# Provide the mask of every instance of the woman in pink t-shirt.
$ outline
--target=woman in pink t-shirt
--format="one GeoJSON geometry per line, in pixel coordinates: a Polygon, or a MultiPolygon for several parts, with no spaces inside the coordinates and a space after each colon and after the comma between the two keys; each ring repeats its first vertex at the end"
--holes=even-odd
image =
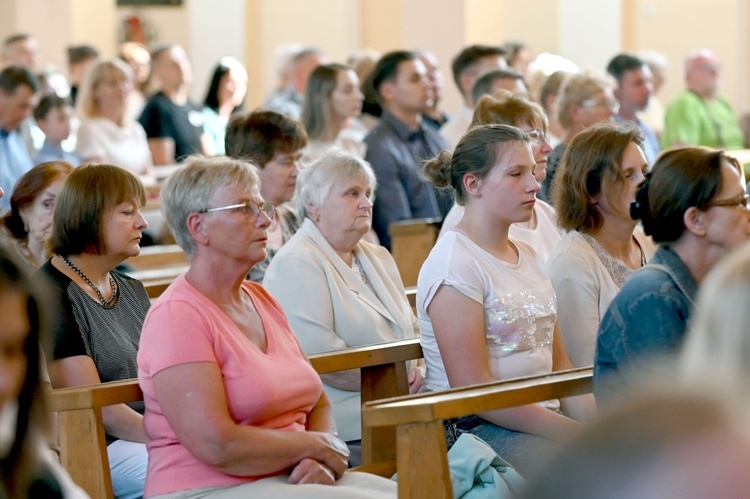
{"type": "Polygon", "coordinates": [[[138,356],[139,376],[146,407],[144,425],[148,438],[149,460],[145,496],[177,498],[206,497],[395,497],[395,483],[363,473],[346,473],[348,449],[335,433],[329,400],[322,389],[320,378],[304,356],[279,304],[259,285],[244,279],[253,265],[266,259],[266,231],[276,211],[260,197],[258,177],[251,164],[222,157],[209,159],[193,157],[168,179],[162,190],[162,209],[176,241],[192,259],[189,271],[177,279],[152,307],[145,321],[138,356]]]}

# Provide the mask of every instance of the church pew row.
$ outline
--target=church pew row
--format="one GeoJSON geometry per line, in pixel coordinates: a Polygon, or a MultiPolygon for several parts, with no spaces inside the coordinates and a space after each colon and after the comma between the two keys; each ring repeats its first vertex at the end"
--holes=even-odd
{"type": "MultiPolygon", "coordinates": [[[[143,400],[143,394],[136,379],[80,387],[52,390],[49,395],[50,410],[58,412],[58,416],[61,462],[76,483],[82,487],[92,498],[113,498],[112,487],[107,458],[106,441],[101,408],[105,406],[143,400]]],[[[334,352],[312,355],[309,360],[319,374],[329,373],[357,368],[361,369],[362,402],[370,401],[408,394],[406,361],[422,358],[422,350],[417,338],[385,344],[358,347],[334,352]]],[[[363,432],[363,458],[369,462],[388,463],[369,467],[368,471],[382,470],[386,474],[395,468],[395,428],[379,427],[363,432]]]]}

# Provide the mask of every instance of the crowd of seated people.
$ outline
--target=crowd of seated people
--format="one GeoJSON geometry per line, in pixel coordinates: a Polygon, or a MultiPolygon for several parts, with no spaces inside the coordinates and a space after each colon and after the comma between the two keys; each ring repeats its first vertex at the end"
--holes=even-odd
{"type": "MultiPolygon", "coordinates": [[[[623,52],[598,73],[552,73],[539,95],[529,94],[531,48],[521,43],[470,46],[458,51],[450,68],[465,105],[451,117],[440,104],[443,78],[437,58],[424,48],[351,55],[357,66],[332,61],[316,47],[288,46],[278,85],[261,108],[245,109],[248,81],[255,75],[232,57],[218,57],[201,105],[191,100],[192,72],[188,53],[177,44],[124,44],[112,59],[85,45],[70,48],[69,95],[58,95],[46,76],[40,79],[35,37],[22,33],[4,41],[0,79],[0,210],[0,294],[3,308],[20,300],[29,305],[0,328],[0,344],[8,343],[22,366],[0,402],[0,415],[15,407],[31,415],[28,429],[19,423],[10,432],[20,442],[32,442],[45,426],[37,371],[47,365],[52,386],[59,389],[139,377],[145,401],[106,407],[103,416],[112,484],[116,497],[392,497],[395,483],[346,468],[360,463],[361,427],[360,373],[356,370],[317,376],[306,355],[420,336],[424,356],[408,369],[409,393],[440,390],[594,365],[595,394],[470,415],[444,423],[448,448],[464,433],[478,435],[534,485],[534,476],[555,476],[578,462],[550,458],[574,434],[581,438],[562,450],[597,448],[588,439],[614,424],[596,411],[656,377],[688,386],[718,373],[734,388],[745,376],[743,336],[727,317],[750,308],[726,289],[749,287],[750,219],[742,167],[726,150],[741,148],[733,114],[718,89],[720,67],[710,50],[690,54],[685,65],[687,91],[666,109],[666,127],[649,127],[640,120],[653,91],[645,60],[623,52]],[[191,264],[152,304],[142,283],[119,271],[119,265],[138,255],[147,224],[143,214],[150,185],[161,189],[161,216],[191,264]],[[420,270],[414,314],[390,247],[389,225],[403,220],[446,217],[443,231],[420,270]],[[175,166],[165,182],[159,186],[157,168],[175,166]],[[554,149],[550,144],[550,126],[560,137],[554,149]],[[37,303],[36,286],[48,295],[37,303]],[[602,77],[606,69],[617,84],[602,77]]],[[[60,497],[82,496],[53,459],[30,446],[0,458],[0,496],[46,486],[60,489],[60,497]]]]}

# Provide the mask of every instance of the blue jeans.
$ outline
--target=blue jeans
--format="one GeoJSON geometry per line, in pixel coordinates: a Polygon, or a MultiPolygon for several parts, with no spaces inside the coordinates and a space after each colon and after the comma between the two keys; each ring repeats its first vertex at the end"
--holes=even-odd
{"type": "Polygon", "coordinates": [[[120,499],[142,499],[147,469],[148,455],[145,444],[121,440],[116,440],[108,445],[107,449],[114,496],[120,499]]]}
{"type": "Polygon", "coordinates": [[[553,441],[541,437],[504,428],[488,422],[476,415],[472,415],[453,420],[446,421],[446,437],[449,448],[462,433],[470,433],[485,441],[502,458],[510,464],[525,478],[534,474],[557,447],[553,441]]]}

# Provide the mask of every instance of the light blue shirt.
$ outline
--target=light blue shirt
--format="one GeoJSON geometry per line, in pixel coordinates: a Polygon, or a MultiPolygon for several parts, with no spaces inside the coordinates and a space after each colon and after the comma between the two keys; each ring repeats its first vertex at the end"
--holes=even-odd
{"type": "Polygon", "coordinates": [[[0,212],[7,212],[10,208],[10,198],[14,187],[19,178],[33,167],[33,163],[22,137],[18,131],[16,130],[10,132],[0,131],[0,187],[5,191],[5,196],[0,199],[0,212]]]}
{"type": "Polygon", "coordinates": [[[650,169],[653,165],[661,150],[658,138],[654,132],[644,123],[640,119],[631,120],[627,119],[617,113],[613,118],[616,123],[629,121],[634,123],[640,130],[644,138],[643,145],[643,149],[650,169]]]}
{"type": "Polygon", "coordinates": [[[76,155],[66,151],[61,147],[56,147],[45,140],[43,146],[35,156],[33,160],[34,165],[51,161],[65,161],[77,167],[81,162],[80,158],[76,155]]]}

